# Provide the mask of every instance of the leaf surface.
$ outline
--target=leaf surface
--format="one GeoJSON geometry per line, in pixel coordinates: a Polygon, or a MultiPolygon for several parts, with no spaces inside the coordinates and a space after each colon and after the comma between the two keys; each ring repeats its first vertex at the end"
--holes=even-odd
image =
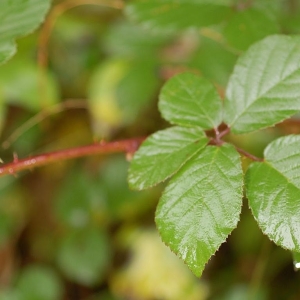
{"type": "Polygon", "coordinates": [[[236,65],[229,81],[226,94],[224,120],[231,128],[233,133],[245,133],[271,126],[289,117],[300,109],[300,38],[296,36],[273,35],[251,46],[245,54],[241,56],[236,65]]]}
{"type": "Polygon", "coordinates": [[[127,5],[125,12],[126,12],[129,18],[136,22],[142,23],[146,28],[173,30],[184,29],[190,27],[201,27],[219,23],[226,18],[229,13],[230,15],[232,1],[230,0],[165,0],[136,0],[127,5]]]}
{"type": "Polygon", "coordinates": [[[42,22],[47,12],[50,7],[50,0],[13,0],[15,1],[7,0],[2,0],[0,4],[0,42],[13,40],[19,36],[23,36],[30,33],[36,29],[42,22]]]}
{"type": "Polygon", "coordinates": [[[4,63],[11,57],[16,53],[16,46],[14,42],[10,41],[6,42],[0,43],[0,65],[4,63]]]}
{"type": "Polygon", "coordinates": [[[256,9],[249,9],[237,13],[231,18],[227,25],[225,29],[225,36],[231,45],[238,49],[242,50],[246,50],[251,44],[269,35],[274,34],[279,32],[279,26],[276,19],[270,16],[268,12],[256,9]]]}
{"type": "Polygon", "coordinates": [[[172,179],[168,185],[158,205],[156,213],[156,223],[164,242],[177,254],[183,259],[196,276],[200,276],[208,260],[216,251],[236,226],[241,212],[243,176],[241,166],[240,157],[232,145],[225,144],[220,147],[209,146],[189,160],[177,174],[172,179]]]}
{"type": "Polygon", "coordinates": [[[300,209],[300,136],[296,135],[293,135],[280,138],[269,144],[264,153],[266,160],[262,163],[253,163],[248,169],[246,175],[246,189],[247,195],[252,212],[260,227],[265,234],[278,245],[296,252],[300,252],[300,218],[299,220],[300,209]]]}
{"type": "Polygon", "coordinates": [[[159,131],[150,136],[141,146],[134,156],[129,171],[129,185],[135,189],[144,189],[152,186],[166,179],[175,173],[188,159],[205,146],[208,141],[203,131],[199,128],[193,128],[174,127],[159,131]]]}
{"type": "Polygon", "coordinates": [[[168,120],[170,123],[185,126],[198,126],[204,129],[216,128],[221,123],[222,117],[222,102],[214,86],[207,80],[191,73],[182,73],[171,78],[163,87],[159,98],[159,109],[164,119],[168,120]]]}

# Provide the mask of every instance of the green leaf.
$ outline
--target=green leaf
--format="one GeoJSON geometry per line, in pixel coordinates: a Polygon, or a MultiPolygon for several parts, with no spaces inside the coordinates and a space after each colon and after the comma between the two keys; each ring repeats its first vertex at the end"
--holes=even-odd
{"type": "Polygon", "coordinates": [[[127,5],[125,11],[128,17],[132,19],[133,21],[142,23],[147,28],[172,30],[173,31],[190,27],[201,27],[219,23],[227,17],[231,12],[231,5],[233,1],[229,0],[152,0],[137,0],[135,1],[131,1],[131,4],[127,5]]]}
{"type": "Polygon", "coordinates": [[[40,74],[37,65],[27,57],[26,54],[19,51],[15,57],[7,63],[0,67],[0,102],[2,101],[21,106],[33,111],[39,111],[43,108],[56,104],[59,100],[59,89],[57,79],[48,72],[45,75],[45,81],[43,87],[43,93],[41,93],[40,86],[40,74]]]}
{"type": "Polygon", "coordinates": [[[154,32],[151,30],[146,30],[140,26],[124,21],[111,25],[104,38],[103,45],[108,53],[115,56],[122,57],[142,57],[148,59],[153,56],[160,54],[159,50],[169,42],[170,42],[172,36],[169,34],[158,32],[154,32]]]}
{"type": "Polygon", "coordinates": [[[66,275],[67,277],[76,282],[84,285],[91,286],[99,282],[103,276],[110,262],[110,254],[111,252],[106,234],[95,228],[87,228],[80,231],[73,231],[61,241],[62,243],[58,250],[58,264],[61,269],[66,275]]]}
{"type": "Polygon", "coordinates": [[[226,27],[224,32],[225,36],[231,45],[240,50],[245,50],[253,43],[269,35],[279,32],[279,26],[276,19],[271,17],[267,12],[261,11],[257,9],[249,9],[244,11],[238,12],[231,18],[226,27]]]}
{"type": "Polygon", "coordinates": [[[250,47],[246,53],[239,58],[229,82],[226,93],[224,121],[231,127],[233,133],[244,133],[253,131],[273,125],[289,117],[300,109],[300,91],[299,87],[300,79],[300,38],[295,36],[274,35],[266,38],[250,47]]]}
{"type": "Polygon", "coordinates": [[[158,205],[156,215],[156,223],[164,242],[177,254],[183,259],[196,276],[200,276],[206,263],[236,226],[240,216],[242,201],[242,192],[243,178],[240,157],[234,147],[228,144],[225,144],[220,147],[208,146],[202,151],[187,162],[179,172],[173,177],[162,196],[158,205]]]}
{"type": "Polygon", "coordinates": [[[218,42],[202,36],[199,42],[199,50],[196,51],[191,60],[188,64],[191,69],[198,68],[203,76],[216,84],[225,88],[228,82],[230,74],[231,74],[237,58],[237,56],[224,47],[220,47],[220,43],[218,42]]]}
{"type": "Polygon", "coordinates": [[[171,78],[163,87],[159,98],[159,109],[164,119],[165,119],[174,124],[185,126],[198,126],[204,129],[216,128],[221,123],[222,117],[222,102],[214,86],[207,80],[191,73],[182,73],[171,78]]]}
{"type": "Polygon", "coordinates": [[[293,259],[294,269],[295,271],[299,271],[300,267],[300,253],[298,252],[292,252],[293,259]]]}
{"type": "Polygon", "coordinates": [[[61,299],[63,292],[63,287],[61,282],[58,276],[53,270],[46,267],[41,266],[37,265],[33,265],[23,270],[19,279],[17,283],[17,289],[19,297],[16,299],[25,300],[41,300],[39,299],[48,300],[54,300],[61,299]]]}
{"type": "Polygon", "coordinates": [[[14,43],[10,41],[6,41],[8,42],[4,42],[0,43],[0,65],[4,63],[16,53],[16,47],[15,43],[14,43]]]}
{"type": "Polygon", "coordinates": [[[300,252],[300,221],[299,217],[300,211],[300,203],[299,199],[300,191],[300,136],[294,135],[290,135],[276,140],[268,145],[264,152],[265,160],[263,163],[258,162],[251,164],[246,173],[246,191],[250,206],[253,214],[263,232],[273,241],[277,244],[293,251],[300,252]]]}
{"type": "Polygon", "coordinates": [[[108,60],[97,68],[91,79],[89,90],[89,106],[93,119],[94,131],[97,136],[103,137],[107,137],[115,130],[123,126],[128,125],[135,121],[142,110],[156,94],[159,87],[159,80],[155,73],[156,67],[156,63],[150,59],[143,60],[139,60],[115,59],[108,60]]]}
{"type": "Polygon", "coordinates": [[[203,131],[198,128],[191,128],[173,127],[155,133],[144,142],[134,156],[129,171],[129,183],[132,188],[139,189],[144,189],[152,186],[166,179],[172,175],[191,157],[205,146],[208,141],[203,131]]]}
{"type": "Polygon", "coordinates": [[[40,25],[44,19],[46,14],[50,7],[50,0],[13,0],[15,1],[7,0],[2,0],[0,4],[0,43],[13,40],[18,37],[23,36],[30,33],[36,29],[40,25]]]}

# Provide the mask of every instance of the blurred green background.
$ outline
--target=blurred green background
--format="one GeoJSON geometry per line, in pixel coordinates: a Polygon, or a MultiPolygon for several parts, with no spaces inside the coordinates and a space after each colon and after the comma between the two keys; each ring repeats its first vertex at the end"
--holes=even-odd
{"type": "MultiPolygon", "coordinates": [[[[294,270],[292,255],[268,241],[262,234],[251,215],[246,200],[238,227],[209,262],[201,279],[195,278],[188,269],[161,241],[155,228],[154,213],[162,188],[157,187],[145,192],[131,192],[127,185],[128,162],[123,154],[91,157],[62,162],[0,179],[0,300],[44,300],[75,299],[94,300],[181,300],[300,299],[300,274],[294,270]]],[[[265,1],[254,1],[256,6],[234,11],[226,23],[199,31],[192,29],[182,32],[160,32],[147,30],[129,21],[120,10],[94,5],[84,5],[68,10],[55,21],[48,46],[49,60],[45,73],[41,73],[37,62],[39,38],[44,32],[40,30],[18,41],[18,53],[9,61],[0,67],[0,118],[1,140],[0,157],[5,162],[11,162],[14,153],[21,158],[36,154],[94,143],[102,139],[115,140],[147,135],[168,125],[161,118],[157,109],[158,92],[166,80],[179,72],[188,70],[209,78],[223,95],[230,74],[238,56],[254,42],[272,33],[300,33],[300,3],[296,1],[265,1]]],[[[265,145],[279,135],[300,132],[298,117],[294,118],[273,128],[242,136],[228,136],[231,142],[261,157],[265,145]]],[[[243,159],[244,168],[250,163],[247,159],[243,159]]],[[[53,6],[63,2],[54,0],[53,6]]],[[[238,8],[243,1],[237,1],[238,8]]]]}

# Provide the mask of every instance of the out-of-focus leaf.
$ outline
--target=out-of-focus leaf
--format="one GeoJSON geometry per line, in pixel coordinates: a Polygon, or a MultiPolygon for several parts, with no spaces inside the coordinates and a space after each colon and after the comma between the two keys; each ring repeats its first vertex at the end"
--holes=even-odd
{"type": "Polygon", "coordinates": [[[164,86],[161,91],[159,98],[159,109],[164,119],[167,120],[173,124],[190,127],[193,126],[197,126],[204,129],[216,128],[221,123],[222,117],[222,102],[214,86],[207,80],[191,73],[182,73],[171,78],[164,86]]]}
{"type": "Polygon", "coordinates": [[[188,64],[191,68],[199,68],[204,77],[220,85],[225,87],[228,81],[230,75],[232,71],[238,55],[236,55],[226,49],[219,43],[210,39],[205,37],[201,37],[199,49],[195,52],[188,64]]]}
{"type": "Polygon", "coordinates": [[[10,58],[16,51],[16,47],[14,44],[14,40],[18,37],[23,36],[30,33],[36,29],[41,23],[44,19],[46,14],[50,7],[50,0],[13,0],[15,1],[7,0],[2,0],[0,3],[0,64],[1,64],[10,58]]]}
{"type": "Polygon", "coordinates": [[[111,251],[106,234],[98,229],[94,228],[87,228],[79,231],[72,231],[66,236],[64,236],[57,254],[57,261],[59,266],[68,278],[78,283],[89,286],[99,283],[103,277],[110,263],[111,251]]]}
{"type": "Polygon", "coordinates": [[[143,0],[145,1],[136,0],[130,2],[125,9],[127,16],[135,22],[142,23],[145,27],[153,29],[162,29],[174,31],[191,27],[203,27],[219,23],[227,17],[231,12],[231,4],[233,4],[233,0],[200,0],[196,1],[192,0],[143,0]]]}
{"type": "Polygon", "coordinates": [[[300,267],[300,252],[292,252],[293,258],[294,269],[297,271],[299,271],[300,267]]]}
{"type": "Polygon", "coordinates": [[[43,91],[40,88],[41,78],[37,67],[34,63],[29,61],[29,60],[19,55],[4,65],[0,67],[0,96],[2,101],[9,103],[16,104],[34,111],[38,111],[47,106],[52,105],[58,102],[59,96],[58,86],[54,77],[49,74],[46,76],[46,80],[43,91]]]}
{"type": "Polygon", "coordinates": [[[94,178],[90,178],[86,173],[77,171],[71,174],[63,185],[57,197],[55,205],[55,211],[60,221],[74,228],[79,228],[84,227],[91,223],[92,219],[92,214],[95,209],[103,213],[105,207],[103,191],[101,194],[101,181],[99,181],[97,191],[95,188],[94,178]]]}
{"type": "Polygon", "coordinates": [[[0,65],[4,63],[16,53],[16,47],[15,43],[14,43],[10,41],[6,41],[8,42],[4,42],[0,43],[0,65]]]}
{"type": "Polygon", "coordinates": [[[278,23],[276,19],[270,17],[266,12],[255,9],[249,9],[237,13],[233,15],[233,16],[227,24],[224,32],[225,36],[231,45],[236,48],[240,50],[245,50],[253,43],[269,35],[274,34],[279,32],[279,27],[278,23]]]}
{"type": "Polygon", "coordinates": [[[1,177],[0,192],[0,245],[3,244],[17,233],[18,233],[23,226],[25,222],[27,214],[27,208],[24,202],[25,194],[20,187],[16,181],[16,180],[9,177],[1,177]]]}
{"type": "Polygon", "coordinates": [[[126,249],[130,251],[130,261],[120,270],[113,274],[110,285],[113,292],[124,299],[132,298],[142,300],[153,299],[176,300],[188,299],[189,300],[202,300],[207,299],[208,292],[208,286],[203,282],[195,278],[183,262],[163,244],[156,230],[150,229],[136,229],[132,230],[124,230],[120,235],[121,242],[126,249]]]}
{"type": "Polygon", "coordinates": [[[263,288],[264,287],[258,289],[251,294],[251,287],[244,285],[235,285],[230,288],[228,292],[224,295],[220,297],[216,297],[215,300],[238,300],[245,299],[249,298],[249,295],[252,295],[252,299],[259,300],[265,300],[269,299],[268,296],[267,290],[263,288]]]}
{"type": "Polygon", "coordinates": [[[296,36],[273,35],[266,38],[250,47],[245,54],[240,57],[231,76],[226,92],[224,120],[231,128],[232,133],[245,133],[271,126],[289,117],[300,109],[300,91],[298,87],[300,82],[300,38],[296,36]]]}
{"type": "Polygon", "coordinates": [[[167,43],[170,39],[170,35],[150,31],[135,25],[128,22],[119,22],[113,25],[109,28],[107,33],[104,38],[104,46],[107,52],[111,55],[122,57],[133,58],[140,57],[149,58],[150,56],[154,57],[158,55],[158,50],[167,43]]]}
{"type": "Polygon", "coordinates": [[[61,299],[63,292],[63,288],[60,279],[56,273],[52,270],[46,267],[37,265],[32,265],[24,269],[23,269],[17,283],[16,287],[17,295],[18,295],[17,300],[56,300],[61,299]]]}
{"type": "Polygon", "coordinates": [[[44,19],[46,14],[50,7],[50,0],[42,0],[44,1],[36,0],[2,0],[0,4],[0,42],[11,40],[15,39],[16,37],[23,36],[30,33],[36,29],[40,25],[44,19]]]}
{"type": "Polygon", "coordinates": [[[260,227],[265,234],[278,245],[282,247],[296,252],[300,252],[300,220],[298,216],[300,213],[300,205],[299,201],[300,185],[299,175],[300,171],[300,136],[296,135],[292,135],[277,139],[268,145],[264,152],[265,159],[263,163],[258,162],[251,164],[246,174],[246,192],[252,212],[260,227]]]}
{"type": "Polygon", "coordinates": [[[196,276],[200,276],[206,264],[210,258],[217,250],[236,226],[241,212],[242,200],[243,172],[241,168],[240,157],[232,145],[224,144],[221,147],[209,146],[189,160],[170,181],[163,194],[158,205],[156,213],[156,223],[163,240],[179,257],[181,257],[196,276]]]}
{"type": "Polygon", "coordinates": [[[208,141],[202,129],[196,128],[173,127],[168,129],[157,132],[152,135],[145,141],[134,155],[129,171],[129,183],[132,188],[139,189],[143,189],[148,188],[166,179],[172,175],[191,157],[205,146],[208,141]]]}
{"type": "Polygon", "coordinates": [[[156,93],[159,86],[159,81],[156,72],[156,63],[151,60],[131,61],[124,59],[112,59],[97,68],[91,79],[89,90],[89,106],[93,121],[94,132],[97,136],[104,137],[109,137],[111,132],[133,122],[144,107],[146,106],[156,93]]]}
{"type": "MultiPolygon", "coordinates": [[[[138,192],[130,190],[127,182],[127,178],[129,163],[121,156],[114,156],[105,160],[101,166],[99,172],[99,177],[96,178],[95,186],[99,186],[100,181],[103,185],[102,191],[105,198],[105,203],[107,211],[105,216],[113,221],[122,219],[123,220],[133,220],[134,216],[139,216],[154,206],[156,202],[158,191],[154,189],[148,191],[138,192]]],[[[94,218],[100,217],[101,213],[96,207],[93,211],[94,218]]]]}

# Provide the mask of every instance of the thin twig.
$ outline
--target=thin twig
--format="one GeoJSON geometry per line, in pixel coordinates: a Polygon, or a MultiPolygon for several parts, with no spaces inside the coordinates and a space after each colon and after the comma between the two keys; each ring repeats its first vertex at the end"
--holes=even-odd
{"type": "Polygon", "coordinates": [[[235,146],[236,150],[241,154],[250,159],[254,161],[258,161],[260,162],[264,161],[263,159],[255,156],[240,148],[235,146]]]}
{"type": "Polygon", "coordinates": [[[111,142],[101,142],[96,144],[74,148],[67,149],[59,151],[42,154],[19,160],[15,154],[13,162],[3,165],[0,169],[0,176],[11,174],[15,174],[20,171],[50,164],[56,162],[76,158],[94,155],[104,154],[108,154],[124,152],[130,154],[134,153],[138,148],[145,138],[142,137],[138,138],[134,138],[130,139],[111,142]]]}
{"type": "Polygon", "coordinates": [[[39,83],[40,95],[43,95],[44,93],[46,82],[46,71],[48,67],[48,47],[49,39],[56,21],[58,17],[67,11],[73,8],[84,5],[95,5],[108,7],[116,9],[121,9],[125,6],[123,0],[67,0],[58,4],[52,8],[47,17],[42,27],[39,35],[38,48],[37,59],[38,57],[39,75],[39,83]]]}
{"type": "Polygon", "coordinates": [[[53,8],[48,15],[44,23],[39,36],[38,55],[38,62],[40,67],[44,69],[47,68],[48,60],[48,44],[50,36],[57,18],[65,12],[69,10],[78,6],[87,5],[95,5],[104,6],[116,9],[122,9],[125,3],[121,0],[67,0],[61,3],[60,3],[53,7],[53,8]]]}
{"type": "Polygon", "coordinates": [[[61,112],[70,109],[83,109],[87,108],[87,104],[85,100],[83,99],[67,99],[65,101],[50,107],[41,111],[28,120],[19,127],[2,143],[2,147],[5,149],[9,148],[13,142],[14,142],[25,132],[51,115],[60,113],[61,112]]]}

